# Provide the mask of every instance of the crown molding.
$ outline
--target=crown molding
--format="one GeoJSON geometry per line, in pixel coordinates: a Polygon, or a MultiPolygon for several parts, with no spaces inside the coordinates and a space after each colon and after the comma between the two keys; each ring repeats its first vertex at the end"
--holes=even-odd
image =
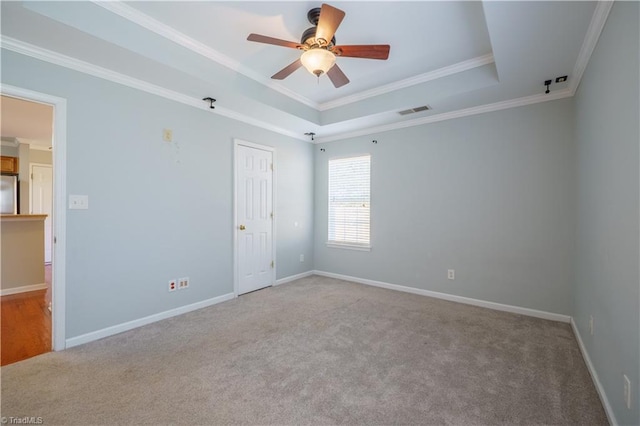
{"type": "Polygon", "coordinates": [[[354,94],[320,104],[318,110],[323,111],[342,106],[394,91],[441,78],[495,62],[493,54],[492,53],[474,58],[418,75],[354,94]]]}
{"type": "Polygon", "coordinates": [[[586,34],[573,70],[573,74],[569,86],[573,95],[576,91],[596,45],[607,19],[613,5],[613,1],[598,1],[596,7],[586,34]]]}
{"type": "Polygon", "coordinates": [[[52,148],[53,147],[49,147],[40,145],[33,144],[29,144],[29,149],[32,150],[42,151],[51,152],[52,148]]]}
{"type": "Polygon", "coordinates": [[[181,46],[258,82],[305,105],[321,111],[356,102],[403,88],[426,82],[495,62],[492,53],[458,63],[422,74],[375,88],[320,104],[282,86],[242,65],[241,63],[165,24],[134,8],[119,1],[92,1],[94,4],[161,36],[181,46]]]}
{"type": "Polygon", "coordinates": [[[318,109],[319,104],[293,91],[273,82],[269,79],[247,68],[237,61],[206,45],[149,16],[138,10],[119,1],[92,1],[92,3],[159,35],[181,46],[260,83],[307,106],[318,109]]]}
{"type": "MultiPolygon", "coordinates": [[[[598,0],[593,14],[571,76],[568,88],[549,94],[540,94],[465,109],[386,125],[325,137],[317,137],[314,143],[321,143],[366,135],[441,121],[526,105],[574,96],[603,29],[614,2],[598,0]]],[[[477,60],[484,57],[479,57],[469,61],[477,60]]]]}
{"type": "Polygon", "coordinates": [[[200,109],[206,110],[212,113],[223,116],[287,136],[300,140],[307,141],[303,136],[291,131],[220,106],[213,110],[204,105],[201,100],[181,93],[98,66],[12,38],[0,35],[0,47],[30,57],[120,84],[200,109]]]}
{"type": "MultiPolygon", "coordinates": [[[[136,9],[119,1],[101,1],[91,0],[94,4],[167,39],[183,47],[256,81],[261,84],[290,98],[321,112],[334,108],[356,102],[404,88],[441,78],[495,62],[494,58],[492,53],[478,57],[402,80],[323,103],[318,103],[282,86],[247,68],[237,61],[151,17],[136,9]]],[[[575,65],[568,87],[575,93],[614,1],[599,1],[597,4],[589,27],[575,65]]]]}
{"type": "MultiPolygon", "coordinates": [[[[477,106],[445,113],[342,133],[324,137],[319,137],[312,143],[322,143],[367,135],[463,117],[570,97],[574,95],[601,33],[612,6],[613,1],[598,1],[574,68],[572,77],[568,88],[548,94],[539,94],[477,106]]],[[[309,142],[306,138],[297,133],[219,106],[214,110],[210,110],[198,99],[82,61],[5,36],[0,36],[0,44],[2,48],[21,54],[153,94],[200,109],[205,109],[213,113],[303,141],[309,142]]],[[[357,101],[362,99],[424,82],[494,62],[493,54],[489,54],[417,76],[371,90],[322,104],[320,108],[327,109],[357,101]]],[[[146,15],[118,2],[104,2],[98,4],[109,10],[117,10],[123,13],[131,11],[138,18],[146,15]]],[[[164,25],[148,17],[150,24],[164,25]]],[[[218,53],[206,47],[208,51],[218,53]]]]}
{"type": "Polygon", "coordinates": [[[19,147],[20,144],[28,145],[30,150],[36,150],[47,151],[51,150],[51,141],[48,142],[41,140],[28,139],[16,137],[2,137],[1,142],[2,146],[9,147],[19,147]]]}
{"type": "Polygon", "coordinates": [[[512,108],[555,100],[573,96],[573,94],[570,89],[566,88],[549,94],[539,94],[477,106],[430,116],[373,127],[326,137],[317,137],[314,143],[316,144],[380,133],[398,129],[406,128],[453,119],[512,108]]]}

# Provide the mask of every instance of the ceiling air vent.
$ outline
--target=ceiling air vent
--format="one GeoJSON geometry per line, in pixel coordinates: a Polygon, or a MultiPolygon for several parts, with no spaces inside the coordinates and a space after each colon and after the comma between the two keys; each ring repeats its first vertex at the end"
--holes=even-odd
{"type": "Polygon", "coordinates": [[[423,106],[421,106],[405,110],[399,112],[400,115],[406,115],[415,113],[429,110],[431,109],[429,106],[425,105],[423,106]]]}

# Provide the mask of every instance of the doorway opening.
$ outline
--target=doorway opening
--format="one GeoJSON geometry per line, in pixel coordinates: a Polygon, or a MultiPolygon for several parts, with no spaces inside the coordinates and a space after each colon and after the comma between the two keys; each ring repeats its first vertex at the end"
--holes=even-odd
{"type": "MultiPolygon", "coordinates": [[[[20,223],[29,224],[35,245],[41,247],[32,249],[27,246],[23,260],[40,266],[21,268],[30,271],[30,276],[12,275],[10,280],[3,280],[0,292],[2,303],[2,345],[1,364],[5,365],[52,350],[65,349],[65,270],[66,212],[65,208],[66,190],[66,100],[45,94],[3,84],[1,96],[3,113],[2,128],[2,157],[14,157],[16,163],[17,191],[19,199],[15,214],[2,215],[2,227],[13,229],[19,239],[20,223]],[[12,228],[4,223],[12,223],[12,228]]],[[[7,250],[2,250],[3,272],[12,261],[6,257],[7,250]]]]}
{"type": "Polygon", "coordinates": [[[8,202],[3,206],[2,229],[3,242],[1,299],[2,309],[1,366],[48,352],[52,349],[51,331],[52,257],[51,253],[52,237],[53,185],[53,110],[53,106],[2,95],[1,99],[3,114],[1,129],[2,143],[2,156],[5,163],[14,165],[12,170],[2,170],[3,175],[13,177],[15,206],[8,202]]]}

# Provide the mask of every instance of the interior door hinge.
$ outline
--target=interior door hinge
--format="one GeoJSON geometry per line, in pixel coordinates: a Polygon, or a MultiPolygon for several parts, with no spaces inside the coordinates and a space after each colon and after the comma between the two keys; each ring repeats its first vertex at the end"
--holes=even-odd
{"type": "Polygon", "coordinates": [[[273,260],[271,263],[271,268],[274,268],[275,265],[273,260]]]}
{"type": "Polygon", "coordinates": [[[270,166],[270,167],[273,172],[274,168],[273,163],[271,163],[270,166]]]}
{"type": "Polygon", "coordinates": [[[274,213],[272,211],[270,214],[271,219],[275,218],[274,217],[274,213]]]}

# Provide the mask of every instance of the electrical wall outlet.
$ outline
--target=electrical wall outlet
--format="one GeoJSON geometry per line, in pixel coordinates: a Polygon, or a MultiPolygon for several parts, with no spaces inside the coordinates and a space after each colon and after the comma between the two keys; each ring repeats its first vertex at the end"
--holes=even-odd
{"type": "Polygon", "coordinates": [[[175,291],[177,288],[177,281],[174,279],[169,281],[168,291],[171,292],[175,291]]]}
{"type": "Polygon", "coordinates": [[[592,315],[591,314],[589,321],[589,329],[590,335],[594,336],[594,320],[592,315]]]}
{"type": "Polygon", "coordinates": [[[189,278],[187,277],[183,277],[178,280],[178,289],[181,290],[185,289],[189,287],[189,278]]]}
{"type": "Polygon", "coordinates": [[[623,375],[624,385],[624,398],[627,409],[631,409],[631,383],[629,379],[626,375],[623,375]]]}
{"type": "Polygon", "coordinates": [[[300,262],[304,262],[304,254],[300,254],[299,258],[300,262]]]}
{"type": "Polygon", "coordinates": [[[167,142],[172,142],[172,130],[170,129],[163,129],[163,140],[167,142]]]}
{"type": "Polygon", "coordinates": [[[447,273],[447,278],[450,280],[455,280],[455,270],[453,269],[449,269],[447,273]]]}

